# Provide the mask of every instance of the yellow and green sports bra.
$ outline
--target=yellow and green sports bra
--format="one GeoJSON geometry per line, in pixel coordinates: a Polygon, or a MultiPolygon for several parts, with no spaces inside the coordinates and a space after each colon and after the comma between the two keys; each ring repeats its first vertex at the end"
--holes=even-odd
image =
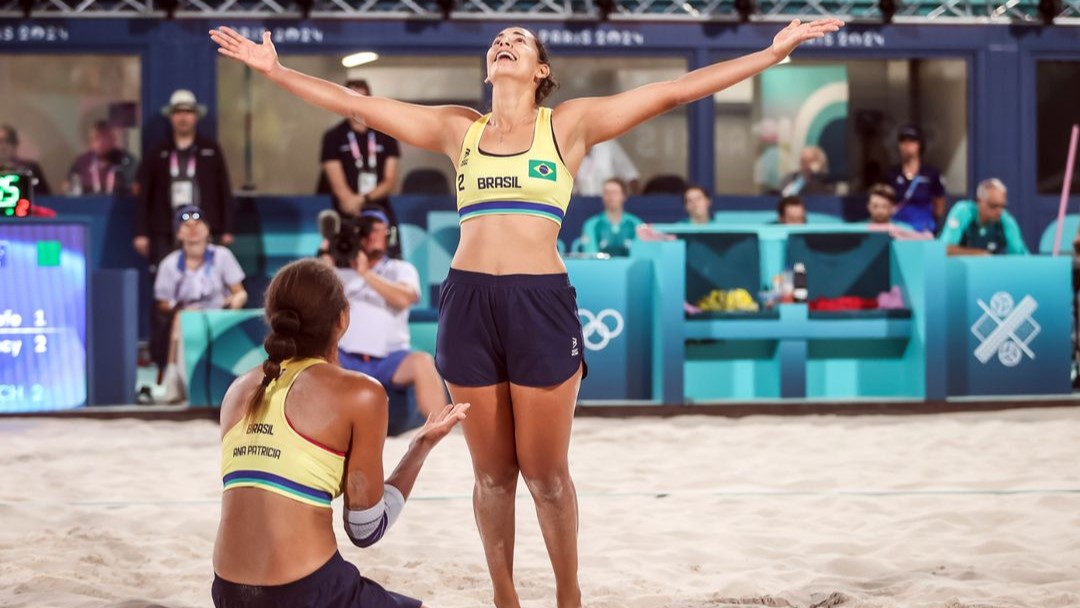
{"type": "Polygon", "coordinates": [[[570,201],[573,185],[573,177],[565,166],[555,138],[551,119],[552,109],[542,107],[538,110],[531,147],[526,151],[518,154],[504,155],[489,154],[480,149],[479,144],[484,129],[491,117],[490,113],[479,118],[470,126],[462,145],[456,175],[457,205],[460,222],[485,215],[502,214],[520,214],[542,217],[561,224],[570,201]]]}
{"type": "Polygon", "coordinates": [[[285,413],[284,407],[287,395],[298,375],[309,367],[326,362],[320,359],[291,359],[282,363],[281,376],[267,386],[263,407],[256,417],[244,417],[225,434],[222,444],[221,469],[225,491],[239,487],[253,487],[263,489],[309,505],[331,508],[331,501],[342,493],[345,459],[346,454],[323,445],[303,435],[292,426],[285,413]]]}

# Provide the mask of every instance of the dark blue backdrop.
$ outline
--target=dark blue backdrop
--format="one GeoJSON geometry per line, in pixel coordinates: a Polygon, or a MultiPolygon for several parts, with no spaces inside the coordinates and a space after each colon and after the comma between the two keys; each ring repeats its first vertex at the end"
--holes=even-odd
{"type": "MultiPolygon", "coordinates": [[[[211,136],[216,127],[217,55],[206,32],[220,23],[258,33],[264,25],[274,32],[277,47],[284,53],[337,53],[362,47],[388,54],[479,54],[507,22],[367,21],[211,20],[95,19],[0,20],[0,53],[134,53],[142,58],[145,145],[166,136],[167,124],[156,113],[176,87],[190,87],[210,108],[210,119],[199,123],[211,136]]],[[[1010,210],[1019,220],[1030,248],[1036,248],[1041,231],[1056,215],[1057,197],[1036,194],[1036,111],[1035,64],[1042,59],[1080,60],[1080,27],[942,25],[877,27],[854,24],[841,33],[797,51],[800,56],[822,59],[947,57],[965,59],[969,66],[968,110],[969,192],[980,177],[998,176],[1010,186],[1010,210]]],[[[777,24],[760,24],[562,23],[533,23],[534,28],[559,55],[666,55],[686,58],[691,68],[769,45],[777,24]]],[[[689,112],[689,179],[697,183],[714,183],[713,105],[706,100],[692,105],[689,112]]],[[[769,208],[774,197],[719,199],[717,208],[753,206],[769,208]]],[[[1064,95],[1076,95],[1077,91],[1060,91],[1064,95]]]]}

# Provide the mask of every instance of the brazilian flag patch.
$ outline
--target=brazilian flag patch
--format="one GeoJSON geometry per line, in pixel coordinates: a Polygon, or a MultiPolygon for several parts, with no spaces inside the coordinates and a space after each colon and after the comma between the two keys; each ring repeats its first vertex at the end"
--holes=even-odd
{"type": "Polygon", "coordinates": [[[543,179],[553,181],[557,181],[556,167],[555,163],[547,161],[529,160],[529,177],[543,179]]]}

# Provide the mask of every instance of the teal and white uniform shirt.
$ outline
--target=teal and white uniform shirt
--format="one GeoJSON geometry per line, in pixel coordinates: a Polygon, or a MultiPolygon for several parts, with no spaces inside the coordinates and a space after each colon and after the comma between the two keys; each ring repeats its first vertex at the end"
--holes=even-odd
{"type": "Polygon", "coordinates": [[[1003,211],[1000,221],[984,224],[980,224],[977,203],[970,201],[959,201],[951,209],[945,222],[940,238],[947,246],[956,246],[985,250],[993,255],[1028,255],[1029,253],[1016,220],[1008,211],[1003,211]]]}
{"type": "Polygon", "coordinates": [[[641,219],[631,214],[624,212],[618,224],[613,224],[605,212],[587,219],[584,225],[581,239],[583,251],[587,253],[605,253],[615,256],[629,256],[630,242],[636,239],[636,230],[638,226],[644,223],[641,219]]]}

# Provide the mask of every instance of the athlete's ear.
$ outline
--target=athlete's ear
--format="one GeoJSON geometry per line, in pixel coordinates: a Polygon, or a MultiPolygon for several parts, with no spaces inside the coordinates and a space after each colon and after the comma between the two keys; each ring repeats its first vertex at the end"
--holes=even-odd
{"type": "Polygon", "coordinates": [[[542,81],[549,76],[551,72],[551,67],[547,64],[539,64],[537,71],[537,82],[542,81]]]}

